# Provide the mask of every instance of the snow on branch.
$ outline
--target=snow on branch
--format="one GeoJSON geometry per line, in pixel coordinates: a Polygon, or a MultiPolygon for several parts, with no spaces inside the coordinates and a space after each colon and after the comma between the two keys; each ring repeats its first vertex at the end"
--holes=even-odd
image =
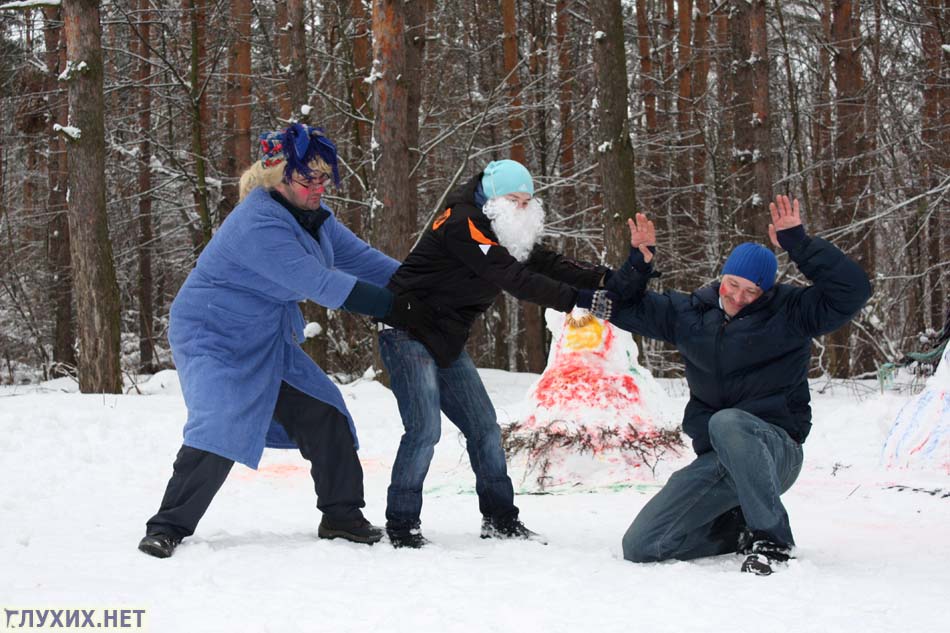
{"type": "Polygon", "coordinates": [[[68,81],[77,73],[85,72],[89,68],[85,61],[81,61],[77,63],[71,60],[67,62],[66,67],[58,77],[58,81],[68,81]]]}
{"type": "Polygon", "coordinates": [[[9,10],[26,9],[46,7],[54,7],[61,6],[61,0],[20,0],[22,1],[17,1],[0,4],[0,10],[9,10]]]}
{"type": "Polygon", "coordinates": [[[59,124],[54,124],[53,128],[54,132],[59,132],[67,136],[73,140],[79,140],[81,137],[81,129],[71,126],[62,126],[59,124]]]}

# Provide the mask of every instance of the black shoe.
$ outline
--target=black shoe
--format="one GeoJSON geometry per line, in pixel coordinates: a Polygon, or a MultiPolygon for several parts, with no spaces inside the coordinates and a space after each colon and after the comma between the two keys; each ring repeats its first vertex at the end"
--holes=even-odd
{"type": "Polygon", "coordinates": [[[752,547],[755,540],[753,533],[747,528],[743,528],[739,533],[736,549],[736,553],[742,555],[747,555],[752,554],[752,547]]]}
{"type": "Polygon", "coordinates": [[[383,529],[373,525],[364,518],[347,521],[338,521],[329,519],[325,515],[318,526],[318,538],[328,539],[341,538],[352,542],[372,545],[382,539],[383,529]]]}
{"type": "Polygon", "coordinates": [[[171,556],[177,546],[181,542],[181,538],[159,533],[144,536],[138,545],[138,549],[145,553],[158,558],[167,558],[171,556]]]}
{"type": "Polygon", "coordinates": [[[483,517],[481,529],[481,539],[495,538],[528,540],[547,545],[547,540],[542,536],[526,528],[522,522],[516,518],[512,518],[497,520],[487,517],[483,517]]]}
{"type": "Polygon", "coordinates": [[[387,534],[391,545],[395,548],[402,548],[419,549],[431,543],[421,533],[421,528],[417,525],[409,528],[387,528],[387,534]]]}
{"type": "Polygon", "coordinates": [[[740,568],[742,572],[752,573],[762,576],[772,575],[775,567],[786,563],[792,558],[789,547],[781,545],[769,540],[756,540],[751,547],[751,552],[747,557],[740,568]]]}

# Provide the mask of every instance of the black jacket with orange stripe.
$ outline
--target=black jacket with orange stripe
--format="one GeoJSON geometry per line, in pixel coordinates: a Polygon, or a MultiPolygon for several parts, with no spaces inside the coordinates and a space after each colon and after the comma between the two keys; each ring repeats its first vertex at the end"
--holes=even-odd
{"type": "Polygon", "coordinates": [[[446,367],[461,355],[473,321],[489,308],[502,289],[518,299],[567,312],[573,308],[577,295],[575,288],[597,288],[607,268],[575,261],[536,246],[526,263],[518,262],[498,241],[489,221],[475,201],[475,192],[481,178],[479,174],[451,193],[447,200],[447,207],[426,230],[422,238],[390,280],[388,287],[396,294],[407,292],[436,311],[433,329],[413,331],[413,336],[426,345],[440,367],[446,367]]]}

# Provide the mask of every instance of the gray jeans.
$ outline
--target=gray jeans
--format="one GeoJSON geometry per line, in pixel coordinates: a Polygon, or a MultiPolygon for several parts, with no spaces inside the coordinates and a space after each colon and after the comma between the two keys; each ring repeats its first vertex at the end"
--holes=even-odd
{"type": "Polygon", "coordinates": [[[683,560],[735,552],[740,531],[745,527],[757,534],[782,545],[792,546],[794,542],[787,513],[779,497],[797,480],[803,461],[802,447],[783,430],[739,409],[725,409],[714,414],[709,420],[709,433],[713,450],[699,456],[689,465],[673,474],[666,485],[647,503],[627,530],[622,542],[624,558],[634,562],[652,562],[669,559],[683,560]]]}

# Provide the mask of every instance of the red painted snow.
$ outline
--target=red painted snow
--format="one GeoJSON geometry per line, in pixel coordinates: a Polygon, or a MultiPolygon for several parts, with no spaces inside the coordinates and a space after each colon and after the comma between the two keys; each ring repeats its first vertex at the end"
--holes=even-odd
{"type": "Polygon", "coordinates": [[[622,408],[640,402],[640,391],[631,375],[606,375],[602,368],[590,365],[583,360],[570,357],[562,359],[546,371],[540,380],[533,395],[541,407],[552,409],[563,408],[594,407],[601,408],[608,406],[622,408]]]}

